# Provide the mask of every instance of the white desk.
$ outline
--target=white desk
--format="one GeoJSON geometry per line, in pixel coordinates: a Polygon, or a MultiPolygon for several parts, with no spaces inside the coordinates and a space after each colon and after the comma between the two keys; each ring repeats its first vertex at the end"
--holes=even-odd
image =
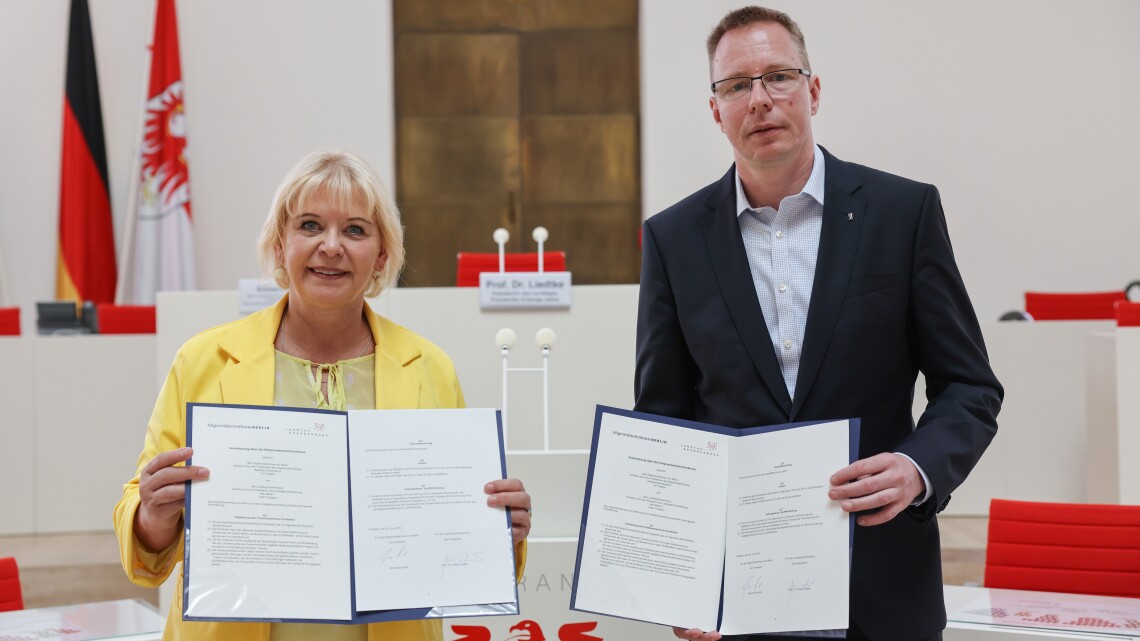
{"type": "Polygon", "coordinates": [[[1140,599],[1136,599],[946,585],[944,590],[948,619],[945,641],[1053,641],[1057,639],[1106,640],[1140,640],[1140,599]]]}
{"type": "Polygon", "coordinates": [[[1087,416],[1088,432],[1087,469],[1088,501],[1099,503],[1140,504],[1140,428],[1140,342],[1140,327],[1124,327],[1086,337],[1087,359],[1087,416]]]}
{"type": "MultiPolygon", "coordinates": [[[[998,424],[998,435],[968,478],[954,494],[945,514],[958,516],[987,515],[990,498],[1055,502],[1082,502],[1086,501],[1085,390],[1085,335],[1112,329],[1113,323],[1106,321],[995,322],[982,322],[982,329],[992,366],[1006,393],[998,424]]],[[[921,376],[915,394],[914,413],[919,416],[926,404],[925,391],[921,376]]]]}
{"type": "Polygon", "coordinates": [[[35,361],[33,343],[21,337],[0,337],[0,374],[0,463],[0,501],[0,535],[34,532],[34,500],[32,488],[35,467],[32,454],[35,450],[35,419],[36,411],[34,373],[35,361]]]}
{"type": "Polygon", "coordinates": [[[66,336],[30,336],[0,338],[0,465],[0,535],[108,530],[111,526],[111,510],[121,494],[121,487],[133,470],[158,388],[154,380],[155,337],[150,335],[66,336]]]}
{"type": "Polygon", "coordinates": [[[115,639],[133,641],[161,640],[165,619],[149,604],[136,599],[103,602],[48,608],[0,612],[0,639],[24,639],[42,641],[82,641],[102,639],[115,639]]]}

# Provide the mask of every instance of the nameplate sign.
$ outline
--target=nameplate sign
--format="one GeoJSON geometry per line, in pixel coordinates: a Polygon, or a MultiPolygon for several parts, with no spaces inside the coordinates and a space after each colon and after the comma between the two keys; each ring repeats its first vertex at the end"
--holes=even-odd
{"type": "Polygon", "coordinates": [[[272,282],[256,279],[239,279],[239,314],[245,316],[265,308],[275,305],[286,292],[272,282]]]}
{"type": "Polygon", "coordinates": [[[553,308],[569,308],[571,304],[571,272],[482,272],[480,276],[480,305],[483,310],[534,308],[546,309],[553,308]]]}

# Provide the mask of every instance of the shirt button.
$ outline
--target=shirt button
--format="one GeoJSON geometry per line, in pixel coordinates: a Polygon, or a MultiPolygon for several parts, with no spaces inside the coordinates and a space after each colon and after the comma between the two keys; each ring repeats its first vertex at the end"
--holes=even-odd
{"type": "Polygon", "coordinates": [[[782,282],[779,286],[779,292],[784,293],[788,288],[787,284],[782,282]]]}
{"type": "Polygon", "coordinates": [[[786,350],[790,350],[791,349],[793,344],[791,340],[790,339],[786,339],[783,344],[783,345],[786,350]]]}
{"type": "Polygon", "coordinates": [[[778,239],[782,239],[783,237],[783,231],[778,229],[775,233],[775,237],[778,239]]]}

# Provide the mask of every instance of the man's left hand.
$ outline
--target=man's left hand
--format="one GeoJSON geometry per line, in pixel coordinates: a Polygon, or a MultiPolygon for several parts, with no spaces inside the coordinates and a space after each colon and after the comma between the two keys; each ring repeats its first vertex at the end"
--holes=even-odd
{"type": "Polygon", "coordinates": [[[869,458],[858,460],[834,474],[830,480],[832,486],[828,495],[830,499],[840,501],[844,512],[859,512],[879,508],[877,512],[859,516],[856,522],[862,526],[872,526],[888,522],[908,507],[925,489],[921,476],[913,463],[905,457],[894,453],[882,453],[869,458]]]}

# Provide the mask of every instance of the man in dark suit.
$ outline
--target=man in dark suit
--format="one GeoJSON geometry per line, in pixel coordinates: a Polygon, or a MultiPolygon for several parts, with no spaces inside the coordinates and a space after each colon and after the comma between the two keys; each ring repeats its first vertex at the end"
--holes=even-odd
{"type": "MultiPolygon", "coordinates": [[[[709,37],[712,116],[733,146],[735,163],[724,177],[646,221],[643,231],[644,244],[637,331],[636,408],[641,411],[735,427],[855,417],[863,419],[858,461],[831,476],[829,497],[857,519],[851,565],[850,639],[905,641],[940,638],[945,621],[936,512],[941,511],[994,437],[1003,391],[989,365],[978,323],[954,259],[937,188],[836,159],[814,143],[810,124],[820,99],[820,78],[811,73],[802,33],[785,13],[750,6],[727,15],[709,37]],[[918,371],[925,375],[928,403],[916,426],[910,409],[918,371]]],[[[678,638],[719,639],[719,633],[676,629],[678,638]]]]}

